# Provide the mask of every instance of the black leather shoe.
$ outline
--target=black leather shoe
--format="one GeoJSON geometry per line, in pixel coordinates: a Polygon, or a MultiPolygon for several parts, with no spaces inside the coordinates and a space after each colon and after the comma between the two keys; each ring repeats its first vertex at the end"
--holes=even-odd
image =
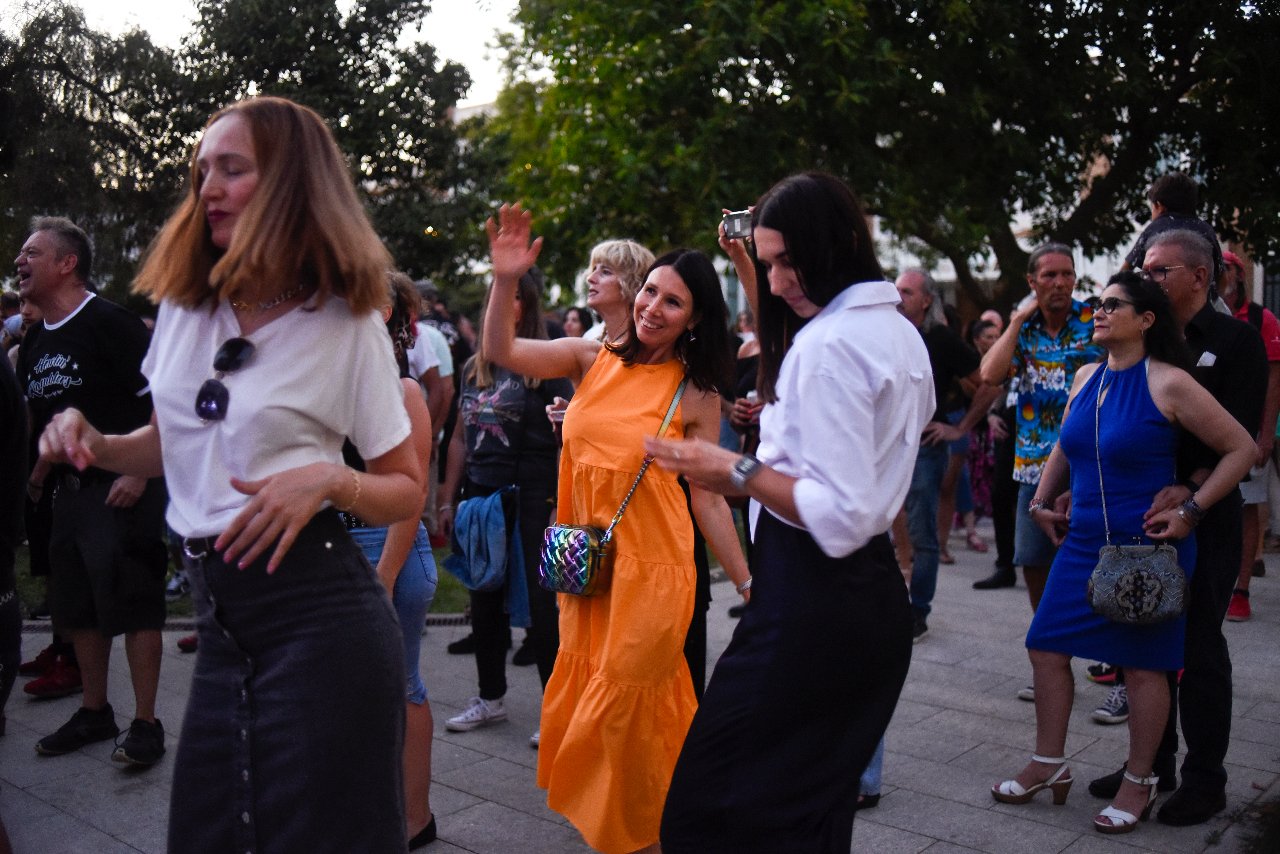
{"type": "MultiPolygon", "coordinates": [[[[1122,768],[1110,774],[1094,779],[1089,783],[1088,788],[1091,795],[1100,799],[1111,800],[1115,798],[1119,790],[1124,773],[1128,763],[1122,768]]],[[[1157,792],[1164,792],[1173,791],[1177,786],[1175,762],[1171,760],[1163,762],[1157,757],[1153,771],[1158,777],[1157,792]]]]}
{"type": "Polygon", "coordinates": [[[1207,793],[1184,786],[1178,789],[1160,808],[1157,814],[1157,820],[1164,824],[1174,826],[1186,826],[1200,824],[1208,821],[1216,814],[1226,808],[1225,792],[1207,793]]]}
{"type": "Polygon", "coordinates": [[[408,850],[415,850],[428,844],[438,839],[436,818],[433,814],[431,821],[416,835],[412,839],[408,840],[408,850]]]}
{"type": "Polygon", "coordinates": [[[991,576],[973,583],[972,588],[978,590],[988,590],[1015,586],[1017,581],[1015,569],[1004,567],[997,567],[995,571],[991,576]]]}

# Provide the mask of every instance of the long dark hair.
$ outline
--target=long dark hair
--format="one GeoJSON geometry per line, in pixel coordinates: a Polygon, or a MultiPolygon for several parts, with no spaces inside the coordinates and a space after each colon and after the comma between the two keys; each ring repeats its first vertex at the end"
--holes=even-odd
{"type": "MultiPolygon", "coordinates": [[[[819,306],[824,306],[852,284],[885,279],[876,257],[867,219],[854,192],[841,180],[826,173],[806,172],[783,179],[762,196],[754,208],[753,227],[765,227],[781,232],[791,262],[807,299],[819,306]]],[[[761,348],[759,392],[763,401],[776,401],[775,385],[781,363],[796,332],[806,323],[781,299],[770,292],[764,267],[757,262],[759,315],[756,326],[761,348]]]]}
{"type": "Polygon", "coordinates": [[[1193,360],[1180,327],[1173,315],[1172,308],[1167,295],[1161,286],[1149,278],[1134,271],[1122,271],[1111,276],[1107,283],[1107,287],[1114,285],[1123,289],[1127,298],[1134,303],[1133,308],[1136,313],[1152,312],[1155,321],[1146,331],[1144,338],[1145,349],[1148,355],[1158,360],[1188,371],[1193,367],[1193,360]]]}
{"type": "MultiPolygon", "coordinates": [[[[515,337],[546,340],[549,336],[541,312],[541,300],[545,276],[538,267],[532,267],[518,279],[517,296],[521,304],[521,314],[515,337]]],[[[478,388],[483,389],[491,387],[494,381],[492,364],[488,358],[483,344],[484,336],[483,323],[494,288],[490,287],[486,294],[481,308],[476,353],[463,365],[462,374],[464,381],[472,382],[478,388]]],[[[537,388],[542,380],[525,376],[523,380],[526,388],[537,388]]]]}
{"type": "MultiPolygon", "coordinates": [[[[689,249],[676,249],[658,258],[646,273],[645,282],[652,271],[668,265],[678,274],[691,293],[694,313],[698,318],[691,334],[683,332],[676,341],[675,349],[677,357],[683,361],[690,381],[703,391],[715,391],[727,387],[733,355],[728,329],[728,313],[718,276],[709,258],[700,251],[689,249]]],[[[622,343],[613,348],[628,366],[634,364],[639,355],[640,343],[636,332],[633,311],[629,319],[629,334],[622,343]]]]}

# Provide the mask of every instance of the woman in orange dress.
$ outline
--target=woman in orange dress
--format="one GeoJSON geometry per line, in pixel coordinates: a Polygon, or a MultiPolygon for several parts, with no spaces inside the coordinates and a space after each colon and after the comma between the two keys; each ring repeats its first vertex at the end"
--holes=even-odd
{"type": "MultiPolygon", "coordinates": [[[[682,649],[694,606],[693,530],[685,498],[675,475],[649,468],[613,535],[612,583],[607,592],[593,597],[559,596],[561,647],[543,702],[538,784],[548,790],[548,804],[575,824],[589,845],[608,854],[656,850],[663,802],[696,702],[682,649]]],[[[564,421],[558,511],[559,522],[607,527],[634,481],[644,458],[643,439],[656,434],[679,382],[687,375],[690,381],[666,435],[717,440],[719,432],[719,387],[728,378],[727,312],[714,269],[705,254],[679,249],[655,261],[637,295],[629,333],[621,345],[607,346],[581,337],[541,341],[510,336],[512,299],[489,299],[484,344],[493,361],[521,374],[546,378],[566,376],[578,386],[564,421]]],[[[496,291],[510,290],[536,259],[542,239],[530,242],[530,216],[517,205],[502,208],[497,222],[487,222],[496,291]]],[[[690,500],[697,521],[733,582],[745,592],[750,579],[727,504],[716,494],[693,487],[690,500]]]]}

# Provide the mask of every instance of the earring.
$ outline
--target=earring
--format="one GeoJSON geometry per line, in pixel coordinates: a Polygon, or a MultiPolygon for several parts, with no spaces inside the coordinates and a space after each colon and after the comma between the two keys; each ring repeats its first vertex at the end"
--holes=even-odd
{"type": "Polygon", "coordinates": [[[692,329],[687,329],[686,332],[687,337],[687,341],[692,342],[696,340],[696,335],[694,334],[692,329]]]}

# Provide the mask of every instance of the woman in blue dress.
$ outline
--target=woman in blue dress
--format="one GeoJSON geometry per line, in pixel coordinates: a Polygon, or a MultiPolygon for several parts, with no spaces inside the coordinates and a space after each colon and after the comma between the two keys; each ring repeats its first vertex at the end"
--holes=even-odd
{"type": "Polygon", "coordinates": [[[1027,804],[1040,790],[1051,790],[1056,804],[1064,804],[1072,782],[1063,751],[1075,685],[1069,663],[1072,656],[1111,661],[1125,668],[1131,710],[1126,778],[1113,803],[1094,819],[1095,828],[1102,833],[1126,833],[1147,817],[1157,792],[1151,766],[1167,719],[1169,696],[1165,672],[1182,666],[1185,617],[1146,627],[1112,622],[1092,611],[1085,590],[1109,527],[1111,544],[1171,540],[1177,547],[1180,565],[1189,573],[1195,562],[1194,525],[1207,509],[1234,489],[1249,467],[1254,446],[1248,434],[1187,371],[1190,365],[1182,336],[1161,286],[1139,274],[1127,271],[1111,277],[1094,318],[1094,339],[1108,352],[1104,363],[1081,368],[1074,382],[1059,441],[1045,467],[1030,509],[1033,517],[1060,546],[1044,595],[1025,640],[1034,672],[1037,726],[1036,753],[1017,777],[992,787],[993,798],[1004,803],[1027,804]],[[1158,513],[1149,512],[1156,493],[1176,481],[1174,470],[1180,428],[1192,433],[1221,457],[1185,506],[1158,513]],[[1071,510],[1063,513],[1054,505],[1069,485],[1071,510]]]}

